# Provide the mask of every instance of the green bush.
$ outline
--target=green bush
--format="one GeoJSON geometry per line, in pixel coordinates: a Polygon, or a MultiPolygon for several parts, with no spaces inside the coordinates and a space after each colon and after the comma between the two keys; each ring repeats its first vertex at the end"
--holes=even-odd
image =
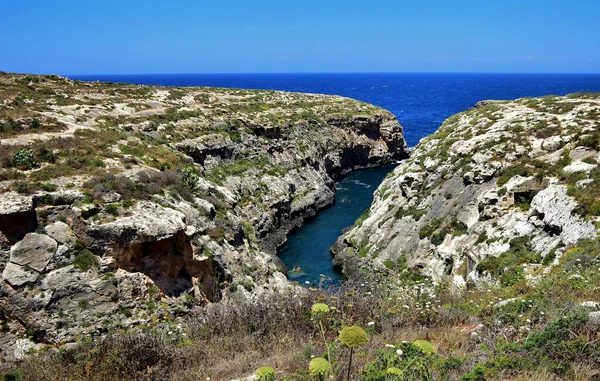
{"type": "Polygon", "coordinates": [[[185,167],[181,169],[182,174],[182,178],[185,184],[193,191],[197,189],[198,187],[199,176],[198,175],[195,171],[193,167],[185,167]]]}
{"type": "Polygon", "coordinates": [[[119,215],[118,205],[116,204],[109,204],[104,207],[105,212],[110,214],[116,217],[117,216],[119,215]]]}
{"type": "Polygon", "coordinates": [[[37,163],[35,158],[34,151],[31,149],[25,148],[21,148],[15,152],[12,159],[13,163],[16,167],[30,169],[36,167],[37,163]]]}
{"type": "Polygon", "coordinates": [[[97,256],[96,256],[87,249],[82,241],[77,240],[74,247],[75,255],[73,266],[77,269],[82,271],[86,271],[93,268],[100,268],[100,261],[97,256]]]}
{"type": "Polygon", "coordinates": [[[20,370],[13,370],[2,374],[2,381],[17,381],[21,379],[22,373],[20,370]]]}

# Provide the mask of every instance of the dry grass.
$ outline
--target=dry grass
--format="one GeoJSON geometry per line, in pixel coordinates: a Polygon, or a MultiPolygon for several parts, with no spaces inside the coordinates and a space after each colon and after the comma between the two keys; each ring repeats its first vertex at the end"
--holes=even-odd
{"type": "MultiPolygon", "coordinates": [[[[436,348],[435,356],[426,358],[430,374],[428,380],[460,380],[479,366],[485,365],[485,377],[468,379],[521,380],[590,380],[600,369],[596,354],[597,331],[585,325],[570,332],[547,330],[553,323],[538,328],[538,339],[531,335],[514,337],[514,349],[501,349],[504,333],[493,324],[477,327],[478,323],[486,323],[485,318],[452,313],[445,309],[418,312],[401,310],[392,314],[386,313],[388,298],[384,288],[367,291],[347,282],[340,290],[310,290],[303,296],[286,294],[239,305],[213,304],[180,321],[180,329],[175,327],[177,322],[166,322],[138,331],[110,336],[96,343],[89,340],[83,342],[76,348],[56,353],[52,352],[35,356],[18,365],[22,373],[21,381],[38,380],[88,380],[92,381],[149,380],[228,380],[252,375],[260,366],[273,366],[281,379],[309,380],[305,372],[312,356],[323,356],[327,351],[311,314],[312,303],[324,302],[333,308],[326,321],[328,343],[333,343],[331,350],[336,380],[344,380],[349,350],[336,340],[338,331],[344,326],[358,324],[367,330],[370,341],[357,352],[353,362],[353,379],[384,380],[364,373],[374,362],[381,361],[386,344],[427,340],[436,348]],[[517,349],[528,338],[538,340],[540,345],[534,351],[517,349]],[[583,337],[590,352],[584,354],[581,346],[567,349],[583,337]],[[544,332],[546,339],[541,340],[539,334],[544,332]],[[522,357],[526,362],[518,363],[522,357]]],[[[422,374],[417,372],[410,379],[419,380],[422,374]]],[[[563,310],[564,315],[573,316],[574,311],[563,310]]]]}

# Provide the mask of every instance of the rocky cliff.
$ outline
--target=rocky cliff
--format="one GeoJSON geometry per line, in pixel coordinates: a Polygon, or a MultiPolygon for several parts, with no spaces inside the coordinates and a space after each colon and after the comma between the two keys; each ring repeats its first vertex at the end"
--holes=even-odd
{"type": "Polygon", "coordinates": [[[469,281],[477,282],[483,279],[506,286],[524,279],[535,279],[550,270],[566,252],[579,245],[597,240],[600,211],[600,96],[596,94],[573,94],[565,97],[548,97],[510,101],[486,101],[445,121],[435,134],[422,140],[408,159],[395,169],[377,190],[371,209],[332,248],[336,263],[349,277],[361,277],[366,273],[387,273],[391,271],[412,271],[440,282],[448,281],[460,290],[469,281]]]}
{"type": "Polygon", "coordinates": [[[209,88],[169,88],[106,83],[86,83],[55,76],[12,75],[0,74],[0,295],[3,357],[11,359],[40,343],[63,344],[85,336],[96,336],[120,328],[152,324],[166,317],[180,316],[209,301],[246,299],[270,290],[290,288],[276,250],[290,230],[334,200],[334,179],[354,169],[382,165],[408,156],[400,124],[390,112],[361,102],[336,96],[209,88]]]}

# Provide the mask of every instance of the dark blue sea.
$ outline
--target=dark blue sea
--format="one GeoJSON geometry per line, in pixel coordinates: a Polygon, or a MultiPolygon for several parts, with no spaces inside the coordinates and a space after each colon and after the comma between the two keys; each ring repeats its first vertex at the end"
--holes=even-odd
{"type": "MultiPolygon", "coordinates": [[[[434,132],[447,117],[471,107],[483,99],[505,99],[549,95],[564,95],[569,93],[591,91],[600,92],[600,74],[368,74],[178,74],[174,75],[104,75],[70,76],[74,79],[92,80],[173,86],[202,86],[278,90],[342,95],[378,105],[394,113],[403,125],[408,146],[413,146],[423,137],[434,132]]],[[[344,228],[352,224],[372,202],[372,194],[391,168],[378,168],[355,172],[337,182],[336,202],[288,236],[288,242],[280,248],[279,255],[289,269],[300,267],[300,271],[289,272],[289,278],[302,284],[306,282],[319,284],[323,274],[327,286],[341,281],[341,275],[333,270],[329,249],[344,228]]]]}

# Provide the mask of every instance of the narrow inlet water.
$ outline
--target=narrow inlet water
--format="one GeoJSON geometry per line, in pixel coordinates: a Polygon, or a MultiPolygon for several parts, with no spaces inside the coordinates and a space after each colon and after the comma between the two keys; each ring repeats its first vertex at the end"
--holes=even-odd
{"type": "Polygon", "coordinates": [[[329,249],[335,242],[343,229],[353,224],[371,204],[373,199],[373,193],[389,172],[393,170],[394,166],[386,166],[377,168],[356,171],[340,179],[336,184],[336,200],[332,205],[318,213],[316,217],[305,222],[304,225],[289,234],[287,242],[281,246],[278,252],[280,257],[288,269],[288,278],[293,281],[297,281],[302,285],[312,284],[326,286],[338,285],[343,280],[343,274],[334,270],[329,249]]]}

